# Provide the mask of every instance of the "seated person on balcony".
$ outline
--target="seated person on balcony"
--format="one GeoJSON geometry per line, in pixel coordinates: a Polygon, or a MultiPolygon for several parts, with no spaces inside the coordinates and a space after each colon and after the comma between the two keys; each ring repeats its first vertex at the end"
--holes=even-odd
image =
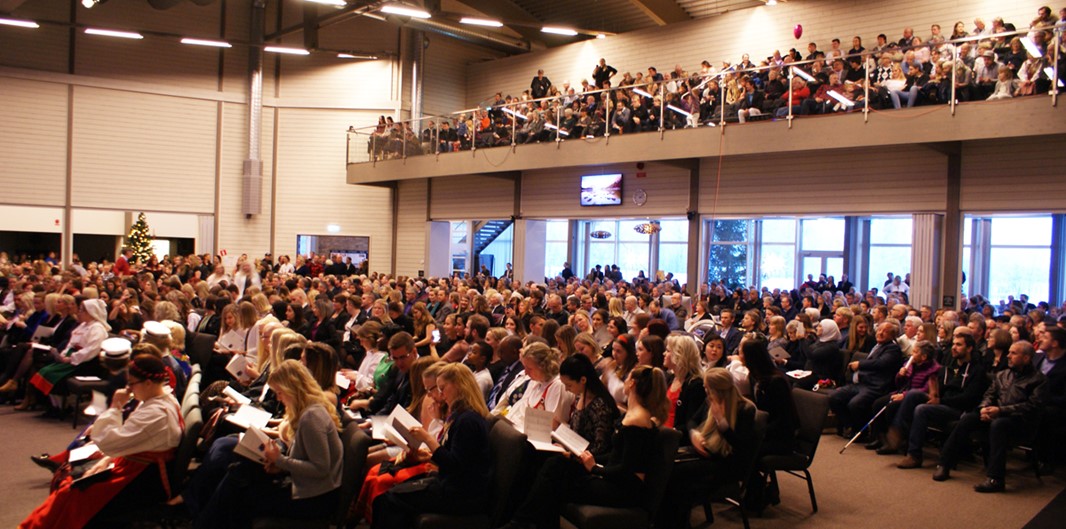
{"type": "Polygon", "coordinates": [[[991,93],[985,100],[992,100],[1009,99],[1013,97],[1018,88],[1019,84],[1018,80],[1014,78],[1013,73],[1008,66],[1000,66],[998,74],[998,78],[991,93]]]}
{"type": "Polygon", "coordinates": [[[820,86],[814,96],[803,101],[801,114],[822,114],[842,110],[841,104],[836,100],[827,94],[830,91],[835,91],[840,94],[844,95],[844,86],[839,81],[838,73],[834,72],[830,74],[829,83],[820,86]]]}
{"type": "Polygon", "coordinates": [[[546,97],[548,94],[549,89],[552,85],[551,81],[544,74],[543,69],[538,69],[537,74],[533,79],[530,86],[530,94],[533,99],[540,99],[546,97]]]}
{"type": "Polygon", "coordinates": [[[1035,350],[1030,342],[1022,340],[1013,344],[1009,351],[1009,368],[994,375],[991,386],[987,390],[977,410],[964,413],[942,448],[939,463],[932,479],[939,481],[947,480],[958,459],[958,454],[973,433],[979,430],[988,432],[984,435],[986,480],[974,487],[977,492],[1001,492],[1005,490],[1006,456],[1010,439],[1029,439],[1036,429],[1047,386],[1047,379],[1033,364],[1035,350]]]}
{"type": "Polygon", "coordinates": [[[613,134],[620,134],[632,131],[631,124],[631,112],[626,101],[624,99],[619,101],[613,112],[610,131],[613,134]]]}
{"type": "Polygon", "coordinates": [[[658,129],[658,123],[650,123],[648,109],[643,103],[643,98],[638,95],[633,95],[631,99],[631,112],[632,132],[650,131],[658,129]]]}
{"type": "Polygon", "coordinates": [[[782,98],[783,105],[774,112],[777,117],[786,117],[790,112],[795,115],[800,113],[801,107],[804,100],[810,96],[810,92],[805,80],[799,77],[793,77],[791,85],[791,109],[789,106],[790,101],[787,93],[782,98]]]}
{"type": "Polygon", "coordinates": [[[756,90],[750,77],[746,76],[741,79],[742,92],[737,113],[738,117],[740,123],[745,123],[749,117],[759,116],[762,115],[762,108],[765,96],[763,92],[756,90]]]}
{"type": "Polygon", "coordinates": [[[852,361],[848,364],[849,384],[834,391],[830,398],[830,406],[840,421],[838,429],[850,426],[854,432],[858,432],[872,416],[872,403],[881,396],[887,394],[902,363],[902,355],[900,347],[895,341],[899,333],[898,323],[890,321],[884,321],[877,327],[876,334],[877,343],[865,359],[852,361]]]}

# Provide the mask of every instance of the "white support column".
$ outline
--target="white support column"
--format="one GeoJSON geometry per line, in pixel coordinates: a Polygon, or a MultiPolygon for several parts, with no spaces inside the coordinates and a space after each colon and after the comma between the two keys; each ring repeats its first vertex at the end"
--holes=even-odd
{"type": "Polygon", "coordinates": [[[545,259],[546,221],[538,220],[516,219],[514,225],[514,239],[513,264],[516,278],[523,282],[533,281],[539,283],[544,280],[545,259]]]}
{"type": "MultiPolygon", "coordinates": [[[[913,215],[911,277],[909,296],[911,306],[918,307],[922,305],[939,306],[943,293],[940,281],[942,261],[941,256],[941,244],[944,216],[937,214],[924,213],[913,215]]],[[[950,243],[959,241],[947,241],[950,243]]]]}
{"type": "Polygon", "coordinates": [[[425,255],[422,266],[427,277],[447,277],[451,275],[451,223],[447,221],[427,221],[426,226],[426,242],[425,255]]]}

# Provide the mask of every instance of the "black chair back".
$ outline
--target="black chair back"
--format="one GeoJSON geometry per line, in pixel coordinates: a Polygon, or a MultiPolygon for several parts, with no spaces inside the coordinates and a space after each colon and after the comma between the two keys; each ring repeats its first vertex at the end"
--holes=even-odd
{"type": "Polygon", "coordinates": [[[518,431],[507,421],[501,420],[492,425],[489,442],[493,461],[492,482],[492,506],[490,514],[493,528],[502,524],[510,518],[520,498],[513,498],[519,476],[527,472],[528,460],[530,453],[527,447],[526,435],[518,431]]]}
{"type": "Polygon", "coordinates": [[[172,496],[180,493],[182,489],[189,470],[190,465],[196,453],[200,435],[203,425],[201,409],[197,406],[190,409],[185,418],[185,427],[182,439],[179,444],[169,472],[169,479],[172,496]]]}
{"type": "Polygon", "coordinates": [[[829,408],[829,399],[828,395],[813,392],[797,388],[793,388],[792,394],[799,421],[799,430],[797,435],[795,452],[806,457],[808,466],[813,459],[822,435],[829,408]]]}
{"type": "Polygon", "coordinates": [[[650,465],[645,480],[645,501],[643,506],[653,520],[658,510],[666,491],[670,476],[673,467],[681,437],[681,432],[673,428],[660,427],[657,432],[654,445],[656,451],[649,456],[658,458],[655,464],[650,465]]]}
{"type": "Polygon", "coordinates": [[[186,335],[186,346],[185,350],[190,359],[190,363],[196,365],[200,365],[202,369],[206,368],[209,364],[217,337],[210,334],[195,332],[188,332],[186,335]]]}

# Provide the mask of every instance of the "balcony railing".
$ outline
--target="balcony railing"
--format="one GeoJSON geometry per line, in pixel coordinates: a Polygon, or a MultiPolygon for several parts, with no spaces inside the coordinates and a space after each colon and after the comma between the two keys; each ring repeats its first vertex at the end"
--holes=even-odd
{"type": "MultiPolygon", "coordinates": [[[[695,74],[682,79],[674,77],[540,99],[500,101],[443,115],[424,115],[415,119],[393,122],[389,119],[373,127],[347,129],[347,164],[355,164],[488,148],[507,147],[514,149],[523,144],[599,138],[609,139],[612,135],[657,132],[665,140],[667,130],[697,127],[722,127],[740,121],[738,110],[746,108],[740,79],[773,76],[787,81],[782,98],[766,112],[750,112],[747,121],[784,120],[790,130],[794,119],[810,114],[863,113],[866,122],[891,100],[893,108],[901,105],[904,96],[912,107],[920,97],[925,104],[950,105],[950,115],[954,117],[964,92],[977,92],[971,67],[958,68],[960,59],[982,61],[976,54],[979,42],[1008,43],[1008,53],[1016,37],[1026,59],[1022,65],[1027,95],[1048,94],[1052,108],[1057,106],[1057,97],[1066,80],[1063,69],[1064,23],[1058,25],[886,49],[825,59],[794,61],[783,59],[767,66],[740,68],[735,65],[717,72],[695,74]],[[930,82],[916,90],[887,90],[878,76],[877,57],[882,53],[894,54],[889,66],[907,64],[907,53],[930,53],[930,82]],[[793,87],[829,78],[834,72],[813,63],[834,63],[838,57],[846,63],[858,63],[862,78],[838,82],[838,88],[821,93],[822,101],[796,102],[793,87]],[[1034,40],[1049,33],[1052,37],[1039,44],[1034,40]],[[950,64],[950,73],[942,70],[944,64],[950,64]],[[903,53],[902,63],[894,58],[903,53]],[[630,118],[639,114],[638,123],[630,118]],[[932,62],[938,53],[941,61],[932,62]],[[631,105],[640,105],[635,113],[631,105]]],[[[1001,45],[995,53],[1004,53],[1001,45]]]]}

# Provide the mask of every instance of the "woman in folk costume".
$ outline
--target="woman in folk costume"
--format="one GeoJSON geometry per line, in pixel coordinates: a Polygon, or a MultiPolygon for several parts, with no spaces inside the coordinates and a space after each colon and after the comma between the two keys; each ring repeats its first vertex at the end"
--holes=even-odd
{"type": "Polygon", "coordinates": [[[110,408],[99,416],[92,427],[91,436],[102,456],[83,476],[96,476],[83,483],[74,484],[70,477],[63,479],[43,504],[38,507],[19,525],[19,529],[56,528],[80,528],[102,520],[127,508],[166,499],[170,494],[165,465],[172,458],[181,438],[183,427],[178,401],[165,390],[167,375],[163,362],[157,357],[142,354],[133,358],[129,365],[127,389],[116,391],[110,408]],[[140,404],[123,420],[123,408],[132,397],[140,404]]]}
{"type": "Polygon", "coordinates": [[[101,367],[99,360],[101,343],[107,338],[110,327],[107,322],[107,310],[106,303],[98,299],[87,299],[82,302],[77,314],[78,326],[72,332],[67,347],[60,351],[53,348],[52,353],[53,363],[42,368],[31,378],[31,384],[43,394],[51,396],[53,406],[61,409],[60,395],[65,394],[65,380],[74,375],[100,375],[101,367]]]}

